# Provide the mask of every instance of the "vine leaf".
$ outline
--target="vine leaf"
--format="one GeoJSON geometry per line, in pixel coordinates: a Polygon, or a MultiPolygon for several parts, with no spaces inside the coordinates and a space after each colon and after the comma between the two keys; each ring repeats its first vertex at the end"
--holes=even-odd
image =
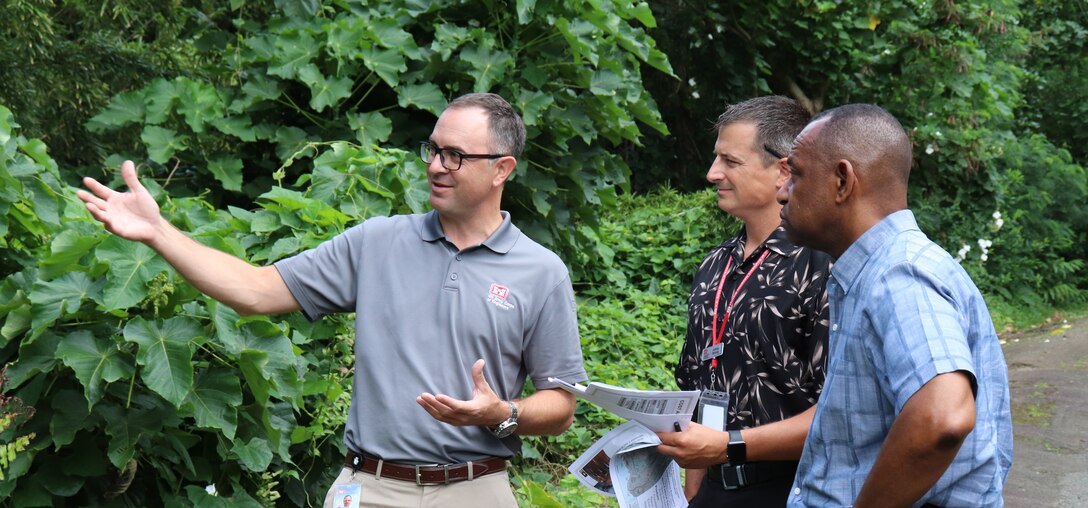
{"type": "Polygon", "coordinates": [[[195,338],[203,335],[197,321],[186,317],[176,317],[164,320],[160,323],[147,321],[139,316],[127,322],[123,332],[125,339],[138,345],[137,362],[142,368],[140,372],[141,377],[147,386],[177,407],[181,405],[193,385],[193,374],[191,341],[195,338]]]}
{"type": "Polygon", "coordinates": [[[106,282],[101,303],[107,310],[126,309],[142,301],[148,295],[147,282],[160,273],[168,269],[167,263],[150,248],[140,242],[133,242],[112,235],[96,248],[97,257],[109,264],[110,268],[106,276],[106,282]]]}
{"type": "Polygon", "coordinates": [[[133,366],[125,359],[113,340],[108,337],[94,336],[90,331],[80,330],[63,337],[56,348],[56,357],[73,370],[84,388],[88,411],[103,397],[105,389],[104,384],[131,377],[134,372],[133,366]]]}
{"type": "Polygon", "coordinates": [[[183,414],[193,416],[197,425],[204,428],[219,429],[230,442],[234,440],[237,427],[237,408],[242,402],[242,396],[239,379],[236,374],[222,369],[210,369],[202,372],[197,378],[181,409],[183,414]]]}

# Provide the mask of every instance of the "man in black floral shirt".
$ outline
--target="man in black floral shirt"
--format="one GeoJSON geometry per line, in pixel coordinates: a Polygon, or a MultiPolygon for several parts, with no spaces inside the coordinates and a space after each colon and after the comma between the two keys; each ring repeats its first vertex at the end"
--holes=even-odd
{"type": "Polygon", "coordinates": [[[693,507],[726,506],[785,506],[814,410],[824,380],[828,334],[828,308],[825,285],[830,272],[830,256],[789,242],[782,227],[776,191],[789,180],[789,170],[783,158],[811,115],[797,103],[785,97],[767,96],[732,105],[717,119],[718,136],[707,180],[718,188],[718,207],[744,223],[740,233],[712,250],[697,269],[690,296],[688,330],[676,370],[677,385],[684,390],[714,390],[728,393],[727,432],[693,423],[685,432],[663,433],[660,449],[687,469],[685,491],[693,507]]]}

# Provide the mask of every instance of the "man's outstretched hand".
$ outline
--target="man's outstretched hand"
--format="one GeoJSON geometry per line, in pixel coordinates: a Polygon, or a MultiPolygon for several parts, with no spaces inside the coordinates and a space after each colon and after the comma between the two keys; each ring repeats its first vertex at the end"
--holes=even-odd
{"type": "Polygon", "coordinates": [[[443,394],[433,395],[429,393],[424,393],[417,397],[416,401],[435,419],[449,424],[463,426],[475,425],[480,426],[495,426],[510,417],[510,407],[496,395],[485,378],[483,374],[485,361],[479,358],[473,365],[471,370],[474,386],[472,399],[467,401],[458,400],[443,394]]]}
{"type": "Polygon", "coordinates": [[[161,218],[159,206],[138,180],[134,164],[130,161],[125,161],[122,166],[122,175],[129,192],[116,192],[90,177],[84,177],[83,183],[91,192],[77,190],[77,196],[85,203],[88,210],[94,218],[103,223],[106,229],[116,235],[134,241],[148,242],[155,238],[159,222],[161,218]]]}

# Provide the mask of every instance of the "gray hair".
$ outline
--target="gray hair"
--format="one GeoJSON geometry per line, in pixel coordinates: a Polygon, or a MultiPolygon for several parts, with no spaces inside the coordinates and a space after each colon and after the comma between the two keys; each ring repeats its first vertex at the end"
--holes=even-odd
{"type": "MultiPolygon", "coordinates": [[[[714,128],[719,131],[730,124],[742,122],[750,122],[756,126],[757,132],[755,150],[765,154],[764,145],[785,157],[792,149],[794,140],[811,118],[810,113],[795,100],[781,96],[762,96],[731,105],[719,116],[714,128]]],[[[767,153],[768,158],[773,157],[767,153]]]]}

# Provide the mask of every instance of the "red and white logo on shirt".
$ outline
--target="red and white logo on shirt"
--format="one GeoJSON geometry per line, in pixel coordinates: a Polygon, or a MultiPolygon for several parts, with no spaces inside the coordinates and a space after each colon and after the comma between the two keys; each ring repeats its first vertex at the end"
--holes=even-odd
{"type": "Polygon", "coordinates": [[[507,301],[509,294],[509,289],[505,286],[499,284],[493,283],[490,287],[487,298],[489,302],[505,310],[511,309],[514,307],[513,303],[507,301]]]}
{"type": "Polygon", "coordinates": [[[492,283],[490,287],[489,294],[494,297],[504,300],[506,300],[509,290],[507,287],[497,284],[492,283]]]}

